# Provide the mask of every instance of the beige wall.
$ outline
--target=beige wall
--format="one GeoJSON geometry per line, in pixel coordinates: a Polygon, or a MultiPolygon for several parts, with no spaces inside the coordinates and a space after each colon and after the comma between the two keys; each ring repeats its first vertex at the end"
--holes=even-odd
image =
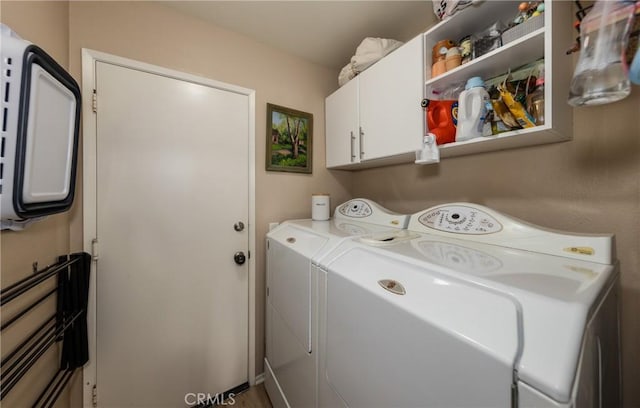
{"type": "MultiPolygon", "coordinates": [[[[0,258],[1,286],[5,287],[31,274],[32,263],[37,262],[41,268],[56,261],[56,256],[69,253],[69,214],[63,213],[34,224],[24,231],[18,232],[4,231],[0,234],[1,248],[0,258]]],[[[63,66],[68,66],[69,45],[68,28],[68,2],[20,2],[2,1],[0,5],[0,19],[25,39],[35,42],[51,55],[63,66]]],[[[57,350],[54,346],[47,352],[3,401],[3,405],[19,407],[30,406],[58,368],[57,350]]],[[[2,333],[2,356],[9,351],[47,317],[55,311],[55,296],[32,311],[14,326],[2,333]]],[[[32,290],[2,309],[4,315],[9,316],[48,290],[43,287],[32,290]]],[[[69,400],[66,391],[59,400],[57,406],[68,406],[69,400]]],[[[53,279],[46,287],[51,288],[56,283],[53,279]]]]}
{"type": "MultiPolygon", "coordinates": [[[[70,40],[70,70],[76,78],[81,79],[81,48],[88,48],[202,76],[256,90],[256,208],[257,253],[256,262],[257,286],[256,310],[257,318],[257,374],[263,371],[264,343],[265,262],[264,239],[268,223],[293,218],[310,217],[310,197],[313,192],[330,192],[334,204],[345,201],[349,196],[351,174],[344,172],[329,173],[324,167],[324,98],[335,85],[338,77],[334,71],[317,66],[259,43],[241,35],[213,26],[164,6],[146,2],[86,2],[72,1],[69,6],[70,40]],[[266,102],[273,103],[312,113],[314,117],[313,176],[265,172],[266,102]]],[[[72,214],[71,247],[76,250],[82,248],[82,221],[81,204],[78,200],[72,214]]]]}
{"type": "Polygon", "coordinates": [[[482,204],[524,220],[551,228],[586,233],[616,233],[617,251],[621,266],[622,294],[622,331],[624,394],[625,407],[640,407],[640,401],[640,331],[640,254],[640,87],[634,86],[631,96],[618,103],[597,107],[574,109],[574,140],[563,143],[445,159],[440,164],[427,166],[404,165],[354,172],[353,195],[371,198],[398,212],[412,213],[443,202],[468,201],[482,204]]]}

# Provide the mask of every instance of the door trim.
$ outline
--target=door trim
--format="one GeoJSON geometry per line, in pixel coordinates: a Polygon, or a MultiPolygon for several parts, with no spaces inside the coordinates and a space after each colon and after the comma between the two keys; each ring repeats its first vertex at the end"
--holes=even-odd
{"type": "MultiPolygon", "coordinates": [[[[249,384],[254,385],[256,381],[256,300],[255,245],[256,234],[255,225],[255,90],[241,87],[206,78],[89,49],[82,48],[82,91],[83,177],[83,250],[92,254],[93,241],[97,231],[96,197],[97,157],[97,131],[96,116],[93,111],[93,91],[96,86],[95,68],[97,61],[207,86],[247,96],[249,101],[249,112],[248,116],[249,128],[248,154],[249,176],[249,211],[247,223],[249,242],[248,251],[255,256],[248,257],[249,278],[248,283],[248,360],[247,375],[249,384]]],[[[96,383],[97,370],[96,359],[96,297],[95,260],[91,265],[93,278],[90,282],[87,316],[90,360],[83,368],[83,406],[88,407],[92,406],[93,394],[93,387],[96,383]]]]}

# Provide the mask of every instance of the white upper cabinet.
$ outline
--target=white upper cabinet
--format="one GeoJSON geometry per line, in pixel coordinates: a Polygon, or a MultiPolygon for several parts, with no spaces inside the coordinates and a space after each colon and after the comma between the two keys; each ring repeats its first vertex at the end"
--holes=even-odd
{"type": "Polygon", "coordinates": [[[566,49],[574,42],[572,7],[570,2],[546,0],[543,16],[544,26],[527,33],[509,43],[436,77],[431,77],[431,50],[437,42],[447,39],[458,41],[465,36],[480,32],[498,20],[506,24],[516,16],[520,1],[484,1],[460,11],[450,18],[438,24],[385,57],[326,99],[327,167],[353,170],[390,164],[414,162],[415,151],[421,148],[423,135],[427,133],[425,113],[419,104],[423,98],[434,98],[447,88],[464,82],[475,75],[488,80],[544,58],[545,78],[545,121],[543,125],[442,145],[439,150],[442,158],[570,140],[573,132],[573,110],[566,102],[573,69],[572,57],[566,55],[566,49]]]}
{"type": "Polygon", "coordinates": [[[423,36],[420,35],[389,54],[335,92],[326,99],[326,167],[331,168],[343,168],[352,169],[404,162],[416,156],[414,151],[421,147],[424,124],[424,113],[420,104],[423,97],[424,71],[423,36]]]}
{"type": "Polygon", "coordinates": [[[327,98],[325,107],[326,123],[325,131],[326,133],[326,168],[332,168],[353,164],[360,162],[359,144],[359,121],[358,98],[358,81],[354,79],[350,81],[327,98]]]}
{"type": "Polygon", "coordinates": [[[360,116],[362,161],[382,159],[408,153],[415,155],[415,151],[421,148],[424,129],[424,111],[420,104],[423,98],[422,83],[424,78],[423,63],[423,37],[418,36],[378,62],[372,67],[359,75],[359,98],[360,116]]]}

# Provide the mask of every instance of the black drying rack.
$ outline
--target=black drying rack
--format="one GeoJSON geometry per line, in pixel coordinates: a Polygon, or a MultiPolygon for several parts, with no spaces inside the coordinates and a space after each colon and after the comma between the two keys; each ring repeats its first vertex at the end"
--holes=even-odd
{"type": "Polygon", "coordinates": [[[57,294],[57,311],[47,318],[19,344],[0,361],[1,378],[0,391],[0,401],[4,398],[34,365],[55,343],[62,342],[62,348],[59,369],[33,404],[33,408],[52,407],[70,380],[76,369],[82,367],[89,359],[88,346],[87,311],[91,256],[86,253],[78,253],[59,257],[56,263],[36,272],[32,275],[0,290],[0,306],[4,306],[12,301],[20,298],[23,294],[55,277],[57,278],[57,286],[23,308],[5,321],[0,324],[0,331],[4,331],[51,296],[57,294]]]}

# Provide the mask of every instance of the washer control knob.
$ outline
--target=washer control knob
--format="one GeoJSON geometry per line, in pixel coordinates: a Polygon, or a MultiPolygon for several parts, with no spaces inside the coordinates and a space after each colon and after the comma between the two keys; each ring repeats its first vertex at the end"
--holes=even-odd
{"type": "Polygon", "coordinates": [[[466,220],[466,216],[458,212],[454,212],[450,214],[448,214],[447,219],[448,222],[454,224],[458,224],[462,223],[466,220]]]}

